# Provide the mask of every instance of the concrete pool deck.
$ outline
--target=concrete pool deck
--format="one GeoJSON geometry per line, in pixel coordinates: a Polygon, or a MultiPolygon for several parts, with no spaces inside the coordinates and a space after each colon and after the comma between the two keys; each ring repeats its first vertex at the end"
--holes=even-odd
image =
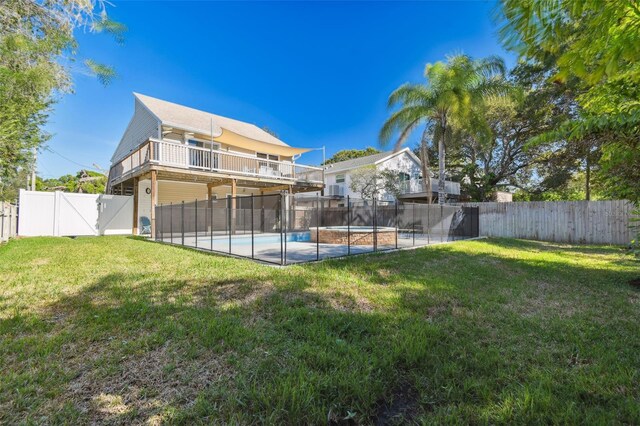
{"type": "MultiPolygon", "coordinates": [[[[351,245],[350,250],[348,244],[328,244],[305,241],[286,241],[286,264],[300,263],[367,253],[374,253],[373,245],[351,245]]],[[[231,237],[219,235],[214,235],[212,240],[211,235],[201,235],[197,237],[193,235],[184,235],[184,244],[182,244],[182,235],[174,235],[172,243],[171,237],[166,235],[157,241],[224,254],[248,258],[252,257],[251,235],[236,235],[231,237]]],[[[285,248],[285,244],[280,243],[280,234],[261,234],[256,236],[252,259],[280,265],[283,257],[280,250],[285,248]]],[[[448,240],[424,235],[415,235],[415,242],[412,234],[400,234],[398,238],[397,250],[425,246],[445,242],[448,240]]],[[[396,250],[395,242],[387,245],[378,244],[377,252],[396,250]]]]}

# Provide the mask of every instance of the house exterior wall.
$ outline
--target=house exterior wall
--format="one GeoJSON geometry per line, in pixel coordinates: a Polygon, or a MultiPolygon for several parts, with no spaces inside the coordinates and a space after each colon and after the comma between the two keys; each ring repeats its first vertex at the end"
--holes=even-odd
{"type": "Polygon", "coordinates": [[[154,116],[136,99],[134,106],[134,114],[128,126],[123,135],[121,140],[112,157],[112,164],[120,160],[141,144],[150,138],[160,138],[159,129],[160,123],[158,119],[154,116]]]}

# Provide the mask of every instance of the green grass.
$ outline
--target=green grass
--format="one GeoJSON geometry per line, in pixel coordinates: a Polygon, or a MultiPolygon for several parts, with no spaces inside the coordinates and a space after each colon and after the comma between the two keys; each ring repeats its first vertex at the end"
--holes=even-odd
{"type": "Polygon", "coordinates": [[[640,277],[640,268],[618,248],[562,245],[514,240],[479,240],[405,251],[281,268],[123,237],[92,238],[36,238],[16,240],[0,247],[0,423],[286,423],[354,422],[359,423],[640,423],[640,292],[627,283],[640,277]]]}

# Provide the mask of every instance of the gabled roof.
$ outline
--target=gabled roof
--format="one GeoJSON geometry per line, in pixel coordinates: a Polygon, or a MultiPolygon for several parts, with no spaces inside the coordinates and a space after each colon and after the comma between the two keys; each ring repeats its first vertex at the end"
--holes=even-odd
{"type": "Polygon", "coordinates": [[[406,152],[416,161],[419,163],[419,159],[413,153],[409,148],[405,148],[397,152],[389,151],[383,152],[367,156],[357,158],[334,163],[325,166],[326,173],[340,172],[359,168],[360,167],[378,164],[388,159],[406,152]]]}
{"type": "Polygon", "coordinates": [[[289,146],[289,145],[260,128],[252,124],[214,114],[155,98],[137,93],[133,93],[136,99],[161,121],[162,125],[169,126],[202,134],[217,137],[221,135],[224,129],[242,136],[258,141],[281,146],[289,146]],[[212,126],[214,135],[212,135],[212,126]]]}

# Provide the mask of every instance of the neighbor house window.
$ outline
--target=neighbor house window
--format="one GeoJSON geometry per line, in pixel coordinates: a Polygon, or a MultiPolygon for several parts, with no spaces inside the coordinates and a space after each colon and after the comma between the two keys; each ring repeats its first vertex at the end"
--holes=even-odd
{"type": "Polygon", "coordinates": [[[337,174],[336,177],[336,183],[344,183],[345,181],[345,174],[337,174]]]}
{"type": "Polygon", "coordinates": [[[270,160],[277,161],[279,160],[279,156],[270,154],[262,153],[257,152],[256,155],[258,158],[270,160]]]}

